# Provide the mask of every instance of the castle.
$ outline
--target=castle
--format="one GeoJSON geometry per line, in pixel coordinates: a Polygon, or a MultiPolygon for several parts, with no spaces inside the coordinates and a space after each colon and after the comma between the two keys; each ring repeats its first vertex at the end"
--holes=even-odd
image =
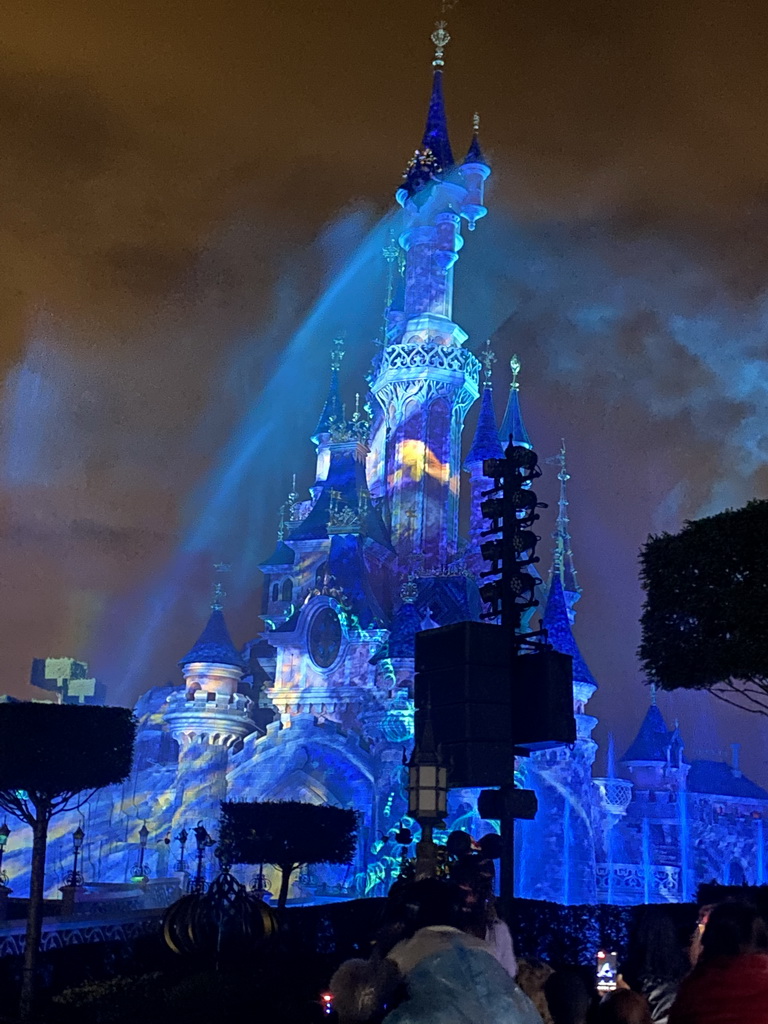
{"type": "MultiPolygon", "coordinates": [[[[500,456],[507,442],[532,447],[522,416],[516,359],[503,418],[498,424],[493,402],[492,353],[486,348],[481,361],[466,348],[467,334],[454,319],[453,286],[464,238],[487,213],[483,191],[491,170],[481,148],[477,122],[466,155],[456,158],[450,144],[442,91],[447,30],[441,22],[432,36],[435,52],[426,130],[396,192],[402,218],[397,240],[385,253],[391,271],[385,330],[371,370],[367,397],[348,419],[341,398],[342,342],[332,346],[329,391],[311,440],[317,452],[315,478],[304,497],[294,488],[283,508],[276,546],[262,563],[264,632],[239,648],[229,637],[219,588],[202,635],[179,662],[184,681],[145,692],[136,705],[139,729],[133,773],[123,786],[98,793],[78,815],[53,823],[49,855],[49,889],[56,889],[70,864],[69,831],[83,824],[82,874],[88,883],[126,882],[138,857],[141,824],[150,829],[141,864],[150,877],[169,877],[193,864],[176,837],[201,821],[215,835],[220,799],[295,799],[356,808],[361,813],[358,852],[349,868],[312,868],[294,882],[292,897],[310,900],[385,893],[400,867],[399,850],[391,837],[407,811],[403,758],[413,739],[414,636],[420,630],[481,617],[483,606],[478,587],[485,459],[500,456]],[[479,398],[480,411],[473,437],[462,447],[465,415],[479,398]],[[468,503],[469,536],[460,537],[460,497],[468,503]]],[[[652,703],[632,745],[608,778],[593,778],[595,721],[586,708],[597,686],[572,633],[579,593],[569,532],[565,448],[559,456],[559,499],[553,561],[541,593],[544,625],[555,648],[573,656],[575,745],[535,753],[518,763],[519,781],[536,792],[540,809],[534,821],[517,823],[517,894],[564,903],[680,901],[690,898],[701,880],[764,882],[766,792],[742,776],[736,764],[686,760],[682,738],[652,703]]],[[[449,824],[478,836],[494,827],[477,816],[475,792],[451,791],[449,824]]],[[[24,892],[29,853],[27,839],[20,831],[9,844],[5,862],[14,890],[24,892]]],[[[215,871],[211,852],[205,852],[206,871],[215,871]]]]}

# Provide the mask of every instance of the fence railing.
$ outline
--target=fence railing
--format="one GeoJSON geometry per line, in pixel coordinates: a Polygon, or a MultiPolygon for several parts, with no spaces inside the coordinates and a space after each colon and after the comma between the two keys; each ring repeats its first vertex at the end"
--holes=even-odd
{"type": "Polygon", "coordinates": [[[614,863],[612,864],[597,864],[596,869],[596,884],[598,900],[603,903],[609,903],[621,906],[647,903],[668,903],[681,901],[680,874],[679,867],[667,865],[648,865],[614,863]]]}

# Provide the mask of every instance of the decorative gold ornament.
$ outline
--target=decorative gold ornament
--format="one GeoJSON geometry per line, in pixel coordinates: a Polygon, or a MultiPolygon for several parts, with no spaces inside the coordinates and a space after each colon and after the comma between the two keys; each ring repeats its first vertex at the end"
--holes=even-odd
{"type": "Polygon", "coordinates": [[[492,368],[497,358],[495,353],[491,348],[491,340],[487,338],[484,349],[480,356],[480,360],[484,366],[484,387],[489,388],[492,386],[492,368]]]}
{"type": "Polygon", "coordinates": [[[514,354],[510,361],[510,367],[513,377],[510,387],[513,390],[519,390],[519,384],[517,378],[521,368],[521,364],[517,355],[518,354],[514,354]]]}
{"type": "Polygon", "coordinates": [[[431,35],[431,40],[435,46],[435,55],[433,61],[433,67],[442,67],[444,64],[443,55],[444,57],[444,50],[451,38],[447,30],[447,24],[443,19],[436,23],[435,29],[431,35]]]}

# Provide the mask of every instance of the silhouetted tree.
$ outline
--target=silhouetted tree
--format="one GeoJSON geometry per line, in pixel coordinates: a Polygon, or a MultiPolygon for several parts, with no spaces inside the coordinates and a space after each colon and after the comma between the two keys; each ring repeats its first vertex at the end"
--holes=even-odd
{"type": "Polygon", "coordinates": [[[768,501],[756,500],[739,509],[688,522],[678,534],[650,537],[641,552],[641,580],[647,594],[642,616],[642,641],[638,652],[649,679],[662,689],[704,689],[730,704],[753,713],[768,714],[768,501]]]}
{"type": "Polygon", "coordinates": [[[0,808],[32,827],[33,838],[30,889],[20,1008],[22,1017],[29,1016],[34,998],[36,962],[41,937],[47,837],[50,819],[55,815],[82,805],[99,788],[123,781],[130,772],[135,734],[135,724],[131,711],[125,708],[21,702],[0,704],[0,808]]]}
{"type": "Polygon", "coordinates": [[[291,875],[300,865],[327,863],[338,864],[351,862],[357,841],[357,812],[336,807],[305,803],[297,801],[223,802],[220,830],[220,846],[223,854],[233,863],[275,865],[281,869],[281,884],[278,902],[280,908],[285,907],[291,875]]]}

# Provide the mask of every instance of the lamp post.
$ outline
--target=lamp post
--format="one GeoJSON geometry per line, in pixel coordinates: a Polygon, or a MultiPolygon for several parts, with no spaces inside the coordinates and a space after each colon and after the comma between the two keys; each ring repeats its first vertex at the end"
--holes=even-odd
{"type": "Polygon", "coordinates": [[[5,820],[0,828],[0,886],[5,887],[7,886],[9,879],[6,871],[2,869],[2,864],[3,856],[8,839],[11,831],[6,821],[5,820]]]}
{"type": "Polygon", "coordinates": [[[176,870],[182,872],[186,872],[185,848],[189,837],[186,829],[182,827],[182,829],[176,838],[180,845],[180,856],[176,866],[176,870]]]}
{"type": "Polygon", "coordinates": [[[137,881],[146,881],[148,877],[144,864],[149,833],[145,821],[139,831],[139,860],[132,870],[132,880],[137,881]]]}
{"type": "Polygon", "coordinates": [[[435,743],[431,721],[428,716],[420,741],[415,745],[408,767],[408,783],[409,815],[419,822],[422,829],[422,836],[416,848],[416,880],[433,877],[437,875],[437,849],[433,840],[434,827],[443,827],[447,808],[447,795],[448,789],[447,768],[442,765],[435,743]]]}
{"type": "Polygon", "coordinates": [[[85,833],[80,825],[72,835],[73,847],[73,868],[67,880],[66,884],[74,888],[80,887],[83,883],[82,875],[78,871],[78,862],[83,844],[85,833]]]}
{"type": "Polygon", "coordinates": [[[206,849],[215,844],[214,841],[203,824],[201,819],[193,830],[197,846],[197,868],[195,877],[190,886],[190,892],[199,893],[204,893],[206,888],[203,863],[206,849]]]}

